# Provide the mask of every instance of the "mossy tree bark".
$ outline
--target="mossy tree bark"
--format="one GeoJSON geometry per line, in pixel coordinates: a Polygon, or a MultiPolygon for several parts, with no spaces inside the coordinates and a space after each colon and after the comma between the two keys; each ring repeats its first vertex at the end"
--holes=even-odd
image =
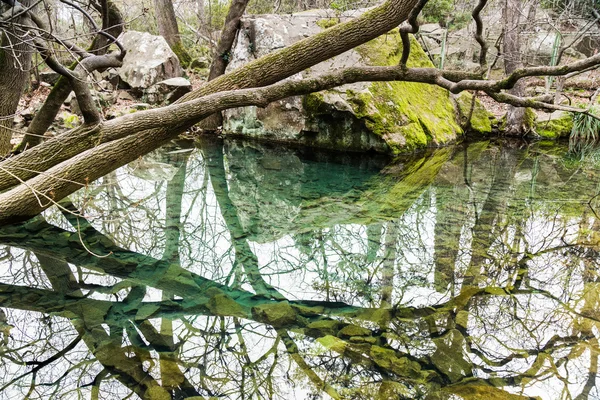
{"type": "Polygon", "coordinates": [[[163,36],[173,51],[178,57],[182,66],[187,67],[191,61],[191,57],[184,47],[180,36],[172,0],[154,0],[155,15],[160,35],[163,36]]]}

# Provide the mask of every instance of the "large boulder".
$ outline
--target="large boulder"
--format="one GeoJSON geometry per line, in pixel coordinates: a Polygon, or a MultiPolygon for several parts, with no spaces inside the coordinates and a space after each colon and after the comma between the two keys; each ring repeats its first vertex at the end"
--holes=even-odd
{"type": "MultiPolygon", "coordinates": [[[[224,113],[224,132],[259,138],[300,143],[324,148],[365,151],[372,150],[394,154],[430,145],[438,145],[454,140],[462,131],[456,120],[455,111],[448,92],[436,86],[406,82],[377,82],[352,84],[305,96],[292,97],[270,104],[267,108],[248,107],[229,110],[224,113]]],[[[246,19],[241,23],[244,29],[234,45],[229,70],[238,68],[257,58],[356,16],[358,11],[338,16],[332,11],[321,10],[291,15],[268,15],[246,19]],[[251,36],[255,36],[254,43],[249,42],[251,36]]],[[[364,45],[321,63],[289,79],[299,79],[322,74],[341,68],[360,65],[397,65],[402,51],[399,33],[395,30],[364,45]]],[[[432,67],[431,62],[416,41],[412,39],[409,67],[432,67]]]]}
{"type": "Polygon", "coordinates": [[[178,59],[174,52],[170,48],[165,40],[162,36],[156,36],[145,32],[127,31],[120,36],[119,39],[127,51],[126,55],[123,61],[123,66],[119,68],[119,77],[133,89],[142,90],[146,89],[158,82],[173,78],[182,76],[183,72],[178,59]]]}

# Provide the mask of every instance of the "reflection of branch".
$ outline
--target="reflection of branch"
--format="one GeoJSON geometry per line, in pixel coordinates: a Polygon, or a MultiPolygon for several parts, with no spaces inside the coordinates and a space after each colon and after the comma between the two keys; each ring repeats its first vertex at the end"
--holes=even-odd
{"type": "Polygon", "coordinates": [[[318,390],[322,390],[334,399],[340,399],[342,398],[338,392],[332,386],[325,382],[316,374],[299,353],[297,346],[286,330],[278,330],[277,333],[282,340],[286,348],[288,353],[292,359],[305,374],[318,390]]]}
{"type": "Polygon", "coordinates": [[[37,374],[41,369],[63,357],[77,346],[82,339],[83,335],[80,333],[71,343],[64,348],[47,359],[43,361],[29,361],[24,364],[27,365],[34,365],[34,367],[29,371],[20,375],[9,382],[0,388],[0,393],[6,389],[14,383],[27,376],[33,374],[32,381],[33,383],[37,374]]]}

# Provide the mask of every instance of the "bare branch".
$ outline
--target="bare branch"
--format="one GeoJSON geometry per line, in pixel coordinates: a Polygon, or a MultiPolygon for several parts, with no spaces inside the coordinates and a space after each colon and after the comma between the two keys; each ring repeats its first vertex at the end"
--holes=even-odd
{"type": "Polygon", "coordinates": [[[407,21],[408,25],[401,26],[399,30],[402,42],[402,53],[401,57],[400,64],[406,66],[410,53],[410,45],[409,34],[414,34],[419,31],[419,27],[417,19],[424,6],[427,4],[428,0],[420,0],[417,4],[412,10],[409,16],[407,21]]]}
{"type": "Polygon", "coordinates": [[[472,12],[472,17],[475,22],[476,26],[476,31],[474,37],[481,47],[479,61],[480,67],[482,71],[486,70],[487,66],[487,56],[488,46],[483,35],[483,24],[480,13],[487,4],[487,0],[479,0],[479,2],[472,12]]]}

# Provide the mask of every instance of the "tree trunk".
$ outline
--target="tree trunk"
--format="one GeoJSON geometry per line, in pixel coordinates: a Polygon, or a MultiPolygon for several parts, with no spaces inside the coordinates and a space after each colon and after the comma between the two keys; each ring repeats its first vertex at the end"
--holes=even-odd
{"type": "Polygon", "coordinates": [[[155,15],[160,35],[163,36],[173,51],[178,57],[182,66],[187,67],[191,61],[191,57],[184,48],[179,32],[173,4],[171,0],[154,0],[155,15]]]}
{"type": "MultiPolygon", "coordinates": [[[[99,5],[93,2],[92,6],[96,8],[102,15],[102,30],[116,39],[123,31],[124,23],[122,15],[118,7],[110,0],[100,2],[103,4],[99,5]]],[[[114,42],[107,37],[101,34],[97,34],[90,47],[90,52],[97,55],[103,55],[107,53],[109,46],[114,42]]]]}
{"type": "Polygon", "coordinates": [[[27,30],[24,30],[18,25],[27,23],[27,18],[19,18],[17,24],[9,26],[4,32],[1,39],[0,56],[0,93],[3,93],[0,97],[0,158],[7,155],[12,149],[11,143],[13,119],[16,112],[20,98],[27,84],[29,74],[31,67],[31,60],[32,48],[27,41],[27,30]]]}
{"type": "MultiPolygon", "coordinates": [[[[504,28],[504,39],[503,43],[504,63],[504,68],[507,75],[512,73],[523,66],[522,64],[520,34],[522,30],[520,22],[520,18],[522,10],[523,0],[505,0],[503,12],[504,28]]],[[[520,107],[509,106],[507,112],[504,133],[511,136],[527,134],[531,128],[531,121],[528,121],[526,108],[520,107]]],[[[525,94],[525,84],[523,80],[519,80],[512,89],[508,91],[510,94],[521,97],[525,94]]]]}
{"type": "MultiPolygon", "coordinates": [[[[213,56],[213,60],[209,71],[208,82],[224,74],[231,56],[230,52],[240,26],[240,20],[244,13],[249,0],[233,0],[230,6],[220,38],[219,42],[213,56]]],[[[222,113],[216,113],[202,122],[202,128],[206,130],[215,130],[223,124],[222,113]]]]}

